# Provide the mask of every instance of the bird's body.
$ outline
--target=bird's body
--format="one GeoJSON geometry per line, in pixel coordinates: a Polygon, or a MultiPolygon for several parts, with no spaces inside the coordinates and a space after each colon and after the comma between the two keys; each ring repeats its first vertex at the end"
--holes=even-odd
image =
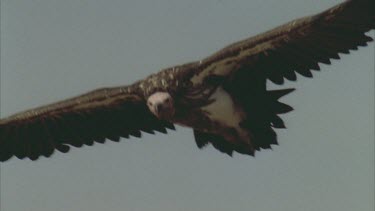
{"type": "Polygon", "coordinates": [[[242,106],[236,103],[232,98],[230,94],[220,87],[221,88],[217,88],[212,97],[214,101],[213,103],[201,109],[207,114],[208,118],[218,126],[204,132],[210,133],[217,134],[221,136],[226,140],[232,143],[237,144],[241,144],[246,145],[247,150],[251,155],[255,151],[251,141],[251,133],[252,132],[241,126],[246,118],[246,114],[243,110],[242,106]]]}
{"type": "Polygon", "coordinates": [[[105,139],[119,141],[120,137],[141,136],[141,131],[151,133],[157,131],[166,133],[166,129],[174,129],[174,123],[193,129],[198,148],[211,144],[220,151],[230,155],[235,151],[243,154],[254,155],[255,151],[268,148],[277,143],[277,136],[273,128],[286,128],[279,115],[291,111],[292,107],[277,100],[295,89],[268,90],[265,81],[269,80],[276,84],[281,84],[286,80],[296,81],[296,73],[306,77],[312,77],[311,70],[319,70],[319,63],[330,64],[330,59],[339,59],[338,53],[346,53],[365,45],[373,39],[364,33],[375,28],[374,2],[370,0],[349,0],[317,15],[301,18],[254,37],[233,44],[202,60],[168,68],[128,86],[98,89],[83,95],[45,106],[23,112],[0,120],[0,161],[8,160],[12,155],[22,159],[26,157],[34,160],[41,156],[49,157],[56,149],[62,152],[67,152],[70,146],[79,147],[85,145],[91,145],[95,142],[104,143],[105,139]]]}

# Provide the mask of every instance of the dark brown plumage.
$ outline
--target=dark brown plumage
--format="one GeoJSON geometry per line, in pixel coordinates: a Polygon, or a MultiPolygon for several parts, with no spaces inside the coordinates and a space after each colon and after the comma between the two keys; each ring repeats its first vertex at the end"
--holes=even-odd
{"type": "Polygon", "coordinates": [[[101,89],[63,101],[24,112],[0,120],[0,162],[15,156],[22,159],[27,157],[34,160],[41,156],[49,157],[54,151],[68,152],[70,146],[80,147],[84,145],[91,145],[95,142],[102,143],[107,139],[118,142],[121,136],[126,138],[130,136],[140,137],[142,132],[152,133],[158,131],[166,134],[166,129],[174,129],[174,123],[185,125],[193,128],[197,145],[200,149],[210,143],[219,150],[230,155],[235,151],[245,154],[253,155],[255,150],[270,148],[272,144],[277,144],[277,136],[272,128],[285,128],[284,123],[278,115],[293,110],[289,105],[278,102],[279,98],[293,91],[292,89],[280,90],[266,90],[266,79],[281,85],[285,79],[295,81],[297,73],[306,77],[312,77],[311,70],[319,70],[319,63],[330,64],[330,59],[339,59],[338,53],[349,53],[349,50],[356,50],[358,46],[365,46],[373,39],[364,33],[375,28],[374,0],[349,0],[317,15],[301,18],[254,37],[233,44],[202,60],[166,69],[145,79],[128,86],[101,89]],[[220,121],[213,121],[214,114],[208,114],[204,108],[215,103],[218,99],[211,98],[221,89],[230,95],[241,120],[234,132],[220,121]],[[151,113],[146,104],[147,98],[156,92],[167,92],[173,97],[176,109],[176,115],[170,119],[160,119],[151,113]],[[223,128],[229,131],[221,132],[223,128]]]}

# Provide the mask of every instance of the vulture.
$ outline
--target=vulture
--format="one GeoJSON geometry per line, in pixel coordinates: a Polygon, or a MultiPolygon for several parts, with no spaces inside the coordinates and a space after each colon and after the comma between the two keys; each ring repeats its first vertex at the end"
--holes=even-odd
{"type": "Polygon", "coordinates": [[[305,77],[312,77],[312,70],[320,70],[319,63],[330,64],[330,59],[340,59],[338,53],[348,54],[350,50],[355,50],[360,46],[365,46],[374,39],[365,33],[375,28],[375,0],[348,0],[318,14],[297,19],[261,34],[232,44],[204,59],[164,69],[130,85],[99,89],[68,99],[15,114],[0,120],[0,161],[5,161],[14,156],[20,159],[28,158],[34,161],[42,156],[49,157],[57,150],[65,154],[72,147],[90,146],[95,143],[103,143],[107,140],[118,142],[122,138],[141,137],[141,131],[152,134],[156,131],[167,134],[167,129],[174,130],[174,124],[192,128],[197,147],[202,148],[210,144],[221,152],[232,156],[233,152],[253,156],[255,152],[278,144],[275,128],[285,128],[285,124],[279,115],[294,110],[290,105],[279,102],[280,98],[292,92],[295,89],[268,90],[266,86],[267,79],[276,84],[283,84],[285,80],[296,81],[297,73],[305,77]]]}

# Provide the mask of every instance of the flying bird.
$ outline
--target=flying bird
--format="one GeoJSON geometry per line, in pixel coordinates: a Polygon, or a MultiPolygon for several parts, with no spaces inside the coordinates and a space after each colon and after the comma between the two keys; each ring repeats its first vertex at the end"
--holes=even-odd
{"type": "Polygon", "coordinates": [[[279,102],[280,98],[290,93],[295,89],[268,90],[265,81],[269,80],[276,84],[283,84],[285,80],[295,81],[298,74],[312,78],[312,70],[320,70],[319,63],[330,64],[330,59],[340,59],[338,53],[348,54],[350,50],[355,50],[360,46],[365,46],[373,39],[365,33],[375,28],[375,0],[349,0],[316,15],[300,18],[258,35],[232,44],[204,59],[167,68],[127,86],[98,89],[66,100],[18,113],[0,120],[0,161],[5,161],[14,156],[20,159],[28,158],[34,161],[41,156],[50,157],[55,150],[65,153],[69,151],[71,146],[78,147],[85,145],[92,146],[95,142],[103,143],[107,140],[118,142],[120,138],[141,137],[141,132],[154,134],[155,131],[167,133],[167,129],[174,130],[176,124],[192,128],[197,146],[202,148],[210,144],[219,151],[231,155],[235,152],[253,156],[256,151],[269,148],[278,143],[274,128],[285,128],[285,124],[279,115],[292,111],[292,106],[279,102]]]}

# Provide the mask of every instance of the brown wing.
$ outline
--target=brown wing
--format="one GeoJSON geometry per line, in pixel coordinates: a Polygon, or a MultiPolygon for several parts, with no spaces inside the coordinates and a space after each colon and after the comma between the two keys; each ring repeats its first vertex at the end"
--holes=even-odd
{"type": "Polygon", "coordinates": [[[4,119],[0,120],[0,161],[6,161],[14,155],[21,159],[27,157],[34,160],[41,156],[49,157],[56,149],[61,152],[65,153],[69,151],[70,146],[80,147],[84,145],[93,145],[95,142],[100,143],[104,143],[106,139],[118,142],[121,136],[127,138],[131,135],[137,137],[141,137],[141,131],[152,133],[155,131],[166,133],[166,128],[174,129],[173,124],[159,120],[150,113],[143,97],[134,92],[131,87],[118,87],[116,88],[107,88],[98,90],[70,99],[17,114],[4,119]]]}
{"type": "MultiPolygon", "coordinates": [[[[191,79],[195,87],[206,86],[210,84],[221,83],[225,90],[229,92],[240,105],[246,114],[245,120],[241,123],[242,127],[249,130],[252,135],[252,146],[257,150],[268,148],[277,143],[277,135],[272,128],[285,128],[284,122],[278,115],[291,111],[292,107],[279,102],[278,99],[292,91],[292,89],[270,91],[266,89],[266,78],[277,84],[282,84],[285,78],[291,80],[296,80],[296,72],[307,77],[312,77],[311,70],[319,70],[318,63],[330,64],[330,59],[339,59],[338,53],[348,53],[360,46],[364,46],[373,39],[364,33],[375,28],[375,0],[351,0],[334,7],[317,15],[301,18],[254,37],[232,44],[197,64],[191,79]]],[[[254,151],[246,151],[248,147],[234,144],[217,135],[195,131],[194,135],[198,147],[201,148],[210,143],[218,150],[230,155],[235,151],[245,154],[253,155],[254,151]]]]}
{"type": "Polygon", "coordinates": [[[330,64],[330,59],[339,59],[338,53],[349,53],[349,50],[355,50],[359,46],[366,46],[368,42],[374,40],[370,37],[365,35],[365,32],[375,28],[375,0],[349,0],[317,15],[301,18],[254,37],[235,43],[225,48],[206,59],[202,60],[200,65],[192,78],[193,83],[199,84],[204,81],[206,77],[213,74],[217,75],[228,76],[235,73],[240,69],[247,69],[247,71],[256,71],[258,77],[269,79],[277,84],[282,84],[285,78],[291,80],[296,80],[296,72],[307,77],[312,77],[311,70],[319,70],[318,63],[330,64]]]}

